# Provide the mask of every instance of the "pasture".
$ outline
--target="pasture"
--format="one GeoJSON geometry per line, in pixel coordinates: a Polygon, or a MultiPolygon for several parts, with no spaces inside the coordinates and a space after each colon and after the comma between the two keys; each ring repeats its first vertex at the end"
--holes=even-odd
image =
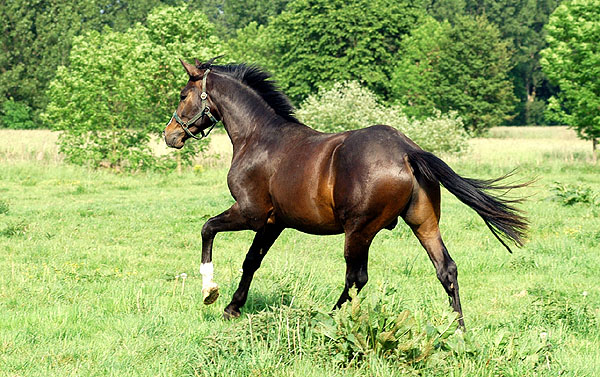
{"type": "Polygon", "coordinates": [[[513,194],[529,198],[523,205],[532,225],[526,246],[510,254],[497,242],[476,214],[443,190],[441,230],[448,249],[458,266],[461,297],[467,329],[464,333],[448,322],[452,317],[446,295],[424,250],[402,221],[393,231],[382,231],[373,241],[369,263],[369,281],[353,307],[343,309],[335,323],[328,314],[344,286],[343,236],[317,237],[286,229],[257,272],[240,319],[223,321],[222,313],[238,283],[242,261],[252,239],[253,232],[219,233],[214,246],[215,281],[220,284],[221,296],[213,306],[202,305],[200,267],[200,229],[205,220],[233,204],[226,185],[229,142],[223,134],[211,135],[214,155],[181,174],[171,173],[117,174],[107,171],[95,171],[63,164],[54,144],[56,136],[48,131],[0,131],[0,376],[388,376],[411,375],[442,376],[600,376],[600,166],[591,164],[591,145],[564,128],[493,128],[489,137],[470,140],[470,150],[458,157],[440,156],[461,175],[491,179],[518,167],[514,180],[538,179],[534,185],[513,194]],[[393,352],[375,350],[347,356],[362,346],[356,336],[371,323],[397,317],[405,309],[411,314],[393,352]]]}

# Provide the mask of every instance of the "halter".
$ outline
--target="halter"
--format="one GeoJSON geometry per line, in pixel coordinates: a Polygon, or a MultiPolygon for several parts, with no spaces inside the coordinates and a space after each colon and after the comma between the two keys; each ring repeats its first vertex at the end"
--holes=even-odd
{"type": "Polygon", "coordinates": [[[201,100],[202,110],[193,117],[186,122],[183,121],[178,115],[176,109],[173,114],[172,118],[178,123],[189,136],[195,139],[199,140],[208,136],[218,121],[212,114],[210,111],[210,108],[207,103],[206,82],[207,76],[211,69],[206,69],[202,81],[202,92],[200,96],[201,100]],[[193,134],[188,128],[205,115],[208,116],[212,122],[211,125],[200,130],[202,137],[198,137],[193,134]],[[204,130],[208,128],[208,130],[205,134],[204,130]]]}

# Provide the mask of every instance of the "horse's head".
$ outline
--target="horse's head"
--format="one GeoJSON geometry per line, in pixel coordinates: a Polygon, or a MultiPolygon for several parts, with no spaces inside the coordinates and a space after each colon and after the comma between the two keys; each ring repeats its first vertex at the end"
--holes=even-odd
{"type": "Polygon", "coordinates": [[[168,146],[176,148],[182,148],[186,140],[191,137],[197,139],[202,138],[196,136],[199,132],[204,138],[206,129],[211,130],[221,117],[207,92],[207,79],[213,59],[206,63],[202,64],[196,58],[195,65],[189,64],[180,59],[182,64],[189,76],[188,84],[180,91],[180,101],[176,110],[167,125],[164,131],[164,138],[168,146]]]}

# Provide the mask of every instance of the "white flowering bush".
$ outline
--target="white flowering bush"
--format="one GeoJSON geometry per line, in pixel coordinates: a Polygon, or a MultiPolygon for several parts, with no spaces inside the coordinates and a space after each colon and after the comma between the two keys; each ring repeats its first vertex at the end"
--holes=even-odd
{"type": "Polygon", "coordinates": [[[296,113],[297,117],[304,123],[323,132],[339,132],[362,128],[377,124],[384,124],[396,128],[405,134],[425,150],[435,153],[443,152],[458,153],[466,149],[468,136],[463,127],[462,119],[455,113],[442,114],[438,112],[435,117],[418,120],[407,117],[399,106],[386,106],[380,103],[376,95],[355,81],[336,83],[331,89],[327,90],[321,88],[317,95],[310,95],[300,106],[296,113]]]}

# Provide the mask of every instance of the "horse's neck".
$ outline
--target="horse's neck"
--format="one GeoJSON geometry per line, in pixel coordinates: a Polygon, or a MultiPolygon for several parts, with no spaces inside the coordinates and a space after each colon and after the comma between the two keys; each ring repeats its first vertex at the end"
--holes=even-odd
{"type": "Polygon", "coordinates": [[[233,145],[234,153],[253,143],[256,143],[267,138],[263,137],[278,132],[274,128],[279,127],[285,122],[259,95],[249,88],[242,84],[231,80],[226,80],[224,84],[219,88],[218,109],[222,116],[224,126],[233,145]]]}

